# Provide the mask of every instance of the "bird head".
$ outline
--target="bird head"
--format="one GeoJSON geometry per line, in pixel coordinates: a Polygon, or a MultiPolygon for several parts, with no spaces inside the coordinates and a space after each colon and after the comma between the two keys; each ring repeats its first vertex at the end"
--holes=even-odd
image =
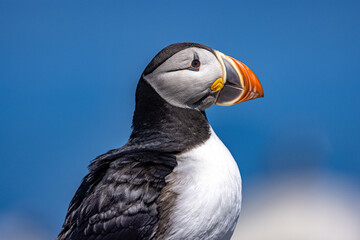
{"type": "Polygon", "coordinates": [[[207,46],[195,43],[177,43],[169,46],[160,51],[152,60],[146,68],[142,77],[161,97],[169,103],[177,107],[204,110],[215,104],[223,106],[227,106],[264,96],[262,87],[256,75],[246,65],[239,61],[207,46]]]}

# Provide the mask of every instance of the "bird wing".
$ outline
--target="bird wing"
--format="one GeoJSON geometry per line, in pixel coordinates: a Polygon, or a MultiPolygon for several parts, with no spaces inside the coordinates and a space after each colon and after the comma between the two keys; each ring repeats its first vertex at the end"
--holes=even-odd
{"type": "Polygon", "coordinates": [[[64,224],[57,240],[74,239],[78,240],[85,239],[89,240],[94,239],[124,239],[128,240],[135,239],[149,239],[154,236],[159,224],[159,210],[157,201],[165,184],[165,177],[171,173],[176,164],[175,156],[167,154],[150,152],[137,152],[122,154],[111,154],[111,152],[97,158],[89,167],[89,174],[85,177],[70,204],[64,224]]]}

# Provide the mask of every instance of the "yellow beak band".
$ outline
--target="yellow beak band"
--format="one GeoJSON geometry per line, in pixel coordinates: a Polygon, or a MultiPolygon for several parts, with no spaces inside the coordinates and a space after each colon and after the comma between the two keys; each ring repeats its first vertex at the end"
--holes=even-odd
{"type": "Polygon", "coordinates": [[[211,90],[213,91],[217,91],[221,90],[224,86],[224,83],[222,78],[218,78],[211,86],[211,90]]]}

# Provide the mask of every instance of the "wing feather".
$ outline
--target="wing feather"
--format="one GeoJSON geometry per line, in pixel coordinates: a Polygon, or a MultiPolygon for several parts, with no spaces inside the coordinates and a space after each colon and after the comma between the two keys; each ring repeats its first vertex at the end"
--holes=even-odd
{"type": "Polygon", "coordinates": [[[88,175],[84,178],[80,186],[70,204],[68,212],[62,229],[57,239],[62,240],[77,239],[75,240],[88,239],[95,239],[99,240],[110,239],[124,239],[128,240],[137,239],[151,239],[157,230],[159,221],[158,201],[161,191],[165,185],[165,177],[171,173],[176,164],[175,156],[168,154],[149,152],[139,152],[113,155],[111,152],[97,158],[89,167],[90,171],[88,175]]]}

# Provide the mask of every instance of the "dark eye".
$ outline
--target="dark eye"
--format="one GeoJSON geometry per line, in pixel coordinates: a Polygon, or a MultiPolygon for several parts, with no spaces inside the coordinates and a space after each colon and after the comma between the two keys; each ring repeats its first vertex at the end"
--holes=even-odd
{"type": "Polygon", "coordinates": [[[194,59],[191,64],[191,68],[198,69],[199,69],[201,64],[199,59],[194,59]]]}

